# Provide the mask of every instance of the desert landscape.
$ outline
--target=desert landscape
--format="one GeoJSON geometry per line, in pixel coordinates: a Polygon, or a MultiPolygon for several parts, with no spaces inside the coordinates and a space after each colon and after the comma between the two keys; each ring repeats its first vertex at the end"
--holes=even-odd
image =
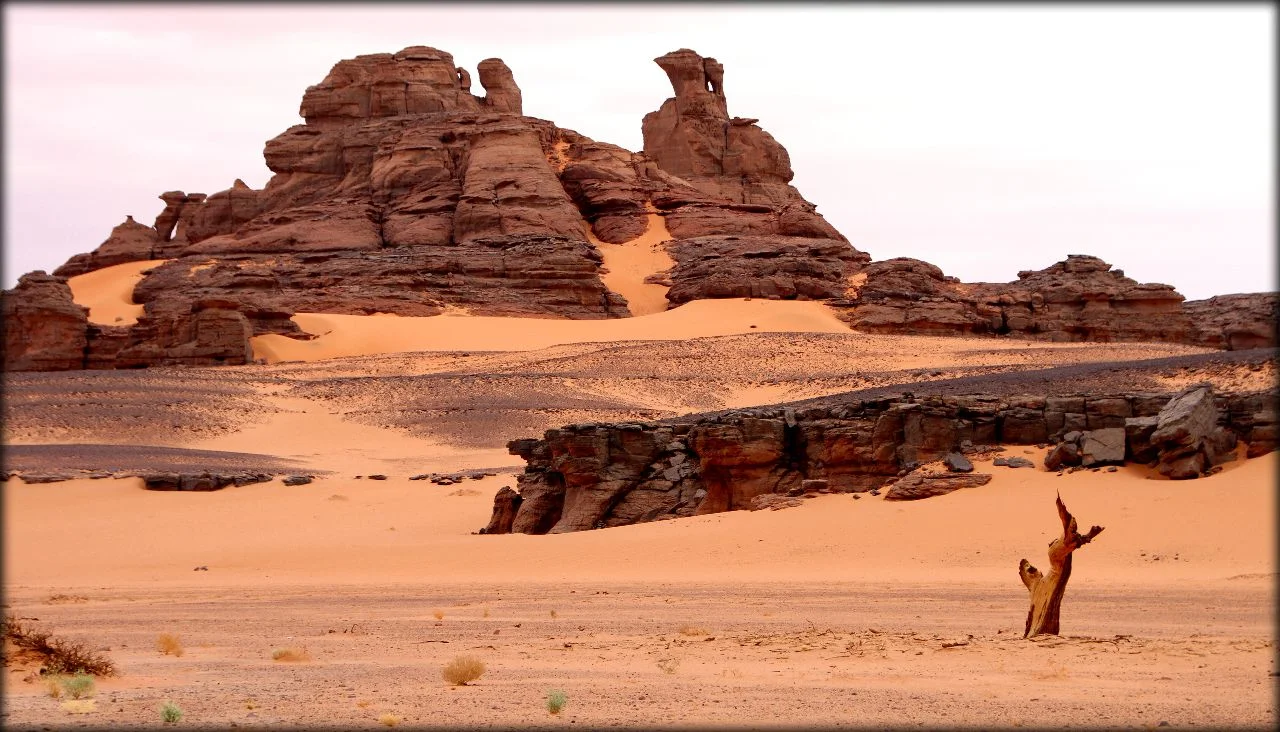
{"type": "Polygon", "coordinates": [[[1276,293],[1239,293],[1190,302],[1169,285],[1137,282],[1098,257],[1078,254],[1007,283],[963,282],[918,259],[876,259],[852,246],[793,186],[785,149],[751,119],[728,117],[721,64],[685,48],[656,58],[676,94],[643,120],[645,150],[634,153],[525,115],[511,68],[497,58],[479,62],[480,97],[448,52],[421,46],[342,61],[302,98],[301,123],[266,144],[273,179],[260,191],[241,183],[209,196],[169,190],[154,226],[126,218],[100,247],[4,292],[4,724],[5,728],[274,727],[338,728],[791,727],[1272,728],[1276,723],[1276,293]],[[1033,585],[1021,559],[1060,579],[1061,627],[1031,633],[1033,585]],[[1062,564],[1050,542],[1072,536],[1055,500],[1091,530],[1062,564]],[[61,659],[68,648],[107,665],[89,679],[61,659]]]}

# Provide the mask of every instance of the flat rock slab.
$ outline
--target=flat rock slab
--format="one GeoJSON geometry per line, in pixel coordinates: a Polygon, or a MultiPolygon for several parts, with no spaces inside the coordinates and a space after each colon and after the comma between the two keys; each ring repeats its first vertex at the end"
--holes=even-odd
{"type": "Polygon", "coordinates": [[[1110,464],[1123,463],[1125,458],[1126,436],[1124,427],[1116,427],[1091,430],[1082,434],[1080,452],[1082,466],[1088,467],[1099,464],[1110,464]]]}
{"type": "Polygon", "coordinates": [[[916,500],[946,494],[964,488],[978,487],[987,484],[992,478],[991,474],[912,473],[893,484],[884,500],[916,500]]]}

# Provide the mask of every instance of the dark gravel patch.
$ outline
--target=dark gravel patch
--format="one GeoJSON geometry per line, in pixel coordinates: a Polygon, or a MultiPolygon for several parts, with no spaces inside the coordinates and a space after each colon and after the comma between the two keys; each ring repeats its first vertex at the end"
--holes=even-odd
{"type": "Polygon", "coordinates": [[[5,445],[3,457],[4,470],[14,472],[41,472],[78,470],[120,473],[139,471],[154,471],[187,473],[240,471],[245,472],[284,473],[293,471],[318,472],[306,469],[298,463],[281,459],[271,455],[139,445],[81,444],[46,444],[42,445],[5,445]]]}

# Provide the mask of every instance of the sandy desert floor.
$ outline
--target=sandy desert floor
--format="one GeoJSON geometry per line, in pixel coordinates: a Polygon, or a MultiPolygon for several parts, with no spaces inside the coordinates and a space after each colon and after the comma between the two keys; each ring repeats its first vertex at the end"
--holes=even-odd
{"type": "MultiPolygon", "coordinates": [[[[1006,378],[1049,366],[1107,367],[1173,356],[1171,364],[1107,372],[1127,389],[1167,390],[1207,378],[1225,389],[1262,389],[1275,382],[1274,363],[1193,364],[1201,349],[1151,344],[1055,344],[989,339],[871,336],[849,332],[817,304],[728,301],[620,321],[555,325],[536,337],[521,319],[298,316],[305,329],[327,333],[312,341],[277,344],[269,366],[5,375],[4,442],[11,446],[121,445],[231,451],[291,462],[319,476],[311,485],[285,487],[278,481],[205,493],[148,492],[133,478],[4,485],[5,612],[102,650],[122,673],[100,681],[91,712],[73,714],[17,659],[5,668],[3,721],[7,729],[160,725],[159,705],[171,699],[187,712],[180,726],[380,727],[380,715],[396,715],[401,726],[730,726],[1271,727],[1276,723],[1274,454],[1231,463],[1219,474],[1189,483],[1155,479],[1142,467],[1062,474],[977,464],[995,477],[988,485],[918,502],[893,503],[868,495],[827,495],[778,511],[737,512],[557,536],[482,536],[494,495],[521,467],[503,444],[562,424],[588,420],[651,419],[895,385],[1006,378]],[[1077,554],[1059,638],[1021,639],[1028,599],[1015,570],[1022,556],[1040,565],[1056,531],[1055,492],[1084,524],[1107,530],[1077,554]],[[439,669],[457,655],[476,655],[488,670],[469,687],[448,686],[439,669]],[[484,469],[497,474],[449,487],[407,479],[415,473],[484,469]],[[181,657],[155,650],[161,632],[181,637],[181,657]],[[306,648],[309,661],[272,661],[274,648],[306,648]],[[569,700],[559,716],[545,709],[548,690],[562,690],[569,700]]],[[[1040,460],[1042,448],[1011,446],[1008,452],[1040,460]]]]}

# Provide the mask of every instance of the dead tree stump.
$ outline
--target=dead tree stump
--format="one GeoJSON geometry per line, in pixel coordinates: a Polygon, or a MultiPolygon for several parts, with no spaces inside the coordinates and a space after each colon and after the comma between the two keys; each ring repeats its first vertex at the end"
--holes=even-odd
{"type": "Polygon", "coordinates": [[[1024,558],[1019,562],[1019,575],[1030,593],[1030,605],[1023,637],[1028,638],[1043,634],[1059,635],[1059,616],[1066,585],[1070,577],[1072,565],[1072,552],[1091,541],[1103,531],[1103,527],[1094,525],[1085,536],[1078,533],[1076,520],[1066,508],[1059,495],[1056,500],[1057,510],[1063,526],[1063,534],[1050,543],[1048,551],[1050,566],[1048,573],[1044,575],[1024,558]]]}

